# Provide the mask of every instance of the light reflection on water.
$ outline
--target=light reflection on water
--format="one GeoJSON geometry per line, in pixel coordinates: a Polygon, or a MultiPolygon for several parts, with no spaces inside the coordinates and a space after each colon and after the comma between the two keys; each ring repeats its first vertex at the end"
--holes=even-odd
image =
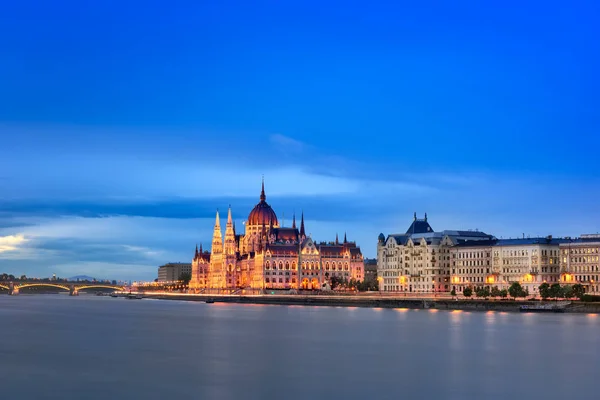
{"type": "Polygon", "coordinates": [[[595,398],[596,372],[600,366],[598,359],[600,318],[593,314],[571,315],[423,310],[214,304],[173,301],[139,301],[90,296],[74,298],[63,296],[0,296],[0,371],[3,398],[28,399],[58,398],[75,399],[137,398],[152,399],[174,398],[223,399],[258,398],[262,399],[365,398],[505,399],[514,397],[554,399],[567,398],[574,393],[585,398],[595,398]]]}

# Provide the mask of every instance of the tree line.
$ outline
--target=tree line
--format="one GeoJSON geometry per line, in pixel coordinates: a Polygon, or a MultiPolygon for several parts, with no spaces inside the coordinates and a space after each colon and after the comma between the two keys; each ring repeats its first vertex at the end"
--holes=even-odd
{"type": "MultiPolygon", "coordinates": [[[[490,297],[495,298],[499,297],[503,298],[512,297],[513,299],[520,298],[525,298],[529,296],[529,292],[527,288],[523,288],[519,282],[513,282],[509,288],[500,290],[497,286],[491,288],[487,287],[477,287],[474,289],[471,287],[465,287],[462,293],[464,297],[470,298],[473,294],[477,297],[486,299],[490,297]]],[[[542,283],[539,287],[539,291],[541,299],[571,299],[576,298],[581,300],[585,293],[584,287],[580,284],[568,285],[562,285],[555,283],[551,285],[547,283],[542,283]]],[[[456,292],[453,288],[450,295],[456,296],[456,292]]]]}

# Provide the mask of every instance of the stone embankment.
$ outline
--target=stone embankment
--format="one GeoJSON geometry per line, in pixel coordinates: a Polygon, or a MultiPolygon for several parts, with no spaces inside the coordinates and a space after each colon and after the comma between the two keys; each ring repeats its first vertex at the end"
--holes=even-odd
{"type": "MultiPolygon", "coordinates": [[[[495,300],[439,299],[419,299],[383,297],[335,296],[266,295],[256,296],[228,295],[203,295],[171,294],[153,294],[143,294],[144,297],[158,299],[192,301],[223,303],[250,304],[277,305],[318,306],[346,307],[391,308],[428,309],[451,310],[518,312],[521,305],[536,305],[541,303],[534,301],[495,300]]],[[[575,301],[565,307],[565,313],[600,313],[600,303],[584,303],[575,301]]]]}

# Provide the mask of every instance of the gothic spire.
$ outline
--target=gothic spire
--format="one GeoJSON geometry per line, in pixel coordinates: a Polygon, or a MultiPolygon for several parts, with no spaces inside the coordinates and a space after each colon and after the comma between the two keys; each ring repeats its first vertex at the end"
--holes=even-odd
{"type": "Polygon", "coordinates": [[[214,231],[213,233],[212,248],[211,252],[214,254],[218,253],[222,253],[223,248],[222,245],[222,238],[220,224],[220,219],[218,210],[217,209],[214,231]]]}
{"type": "Polygon", "coordinates": [[[225,239],[225,253],[232,256],[235,252],[235,236],[231,211],[230,205],[228,209],[228,214],[226,226],[225,239]]]}
{"type": "Polygon", "coordinates": [[[295,213],[295,211],[293,215],[293,219],[292,228],[295,229],[296,229],[296,224],[295,213]]]}
{"type": "Polygon", "coordinates": [[[306,236],[305,234],[304,217],[303,211],[302,210],[301,219],[301,224],[300,231],[300,235],[305,237],[306,236]]]}
{"type": "Polygon", "coordinates": [[[347,240],[346,231],[344,234],[344,242],[342,243],[347,244],[347,240]]]}
{"type": "Polygon", "coordinates": [[[338,245],[339,245],[339,242],[338,235],[336,232],[336,239],[335,244],[338,245]]]}

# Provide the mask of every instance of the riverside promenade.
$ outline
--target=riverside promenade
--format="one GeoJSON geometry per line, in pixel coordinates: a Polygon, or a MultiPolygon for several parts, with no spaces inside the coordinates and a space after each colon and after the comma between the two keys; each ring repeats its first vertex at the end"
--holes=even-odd
{"type": "MultiPolygon", "coordinates": [[[[553,301],[531,301],[509,300],[455,299],[448,297],[409,297],[365,295],[260,295],[227,295],[145,292],[142,297],[152,299],[224,303],[270,305],[305,306],[354,307],[412,309],[479,311],[518,312],[521,305],[557,304],[553,301]]],[[[600,313],[600,303],[585,303],[577,301],[570,301],[563,310],[568,313],[600,313]]]]}

